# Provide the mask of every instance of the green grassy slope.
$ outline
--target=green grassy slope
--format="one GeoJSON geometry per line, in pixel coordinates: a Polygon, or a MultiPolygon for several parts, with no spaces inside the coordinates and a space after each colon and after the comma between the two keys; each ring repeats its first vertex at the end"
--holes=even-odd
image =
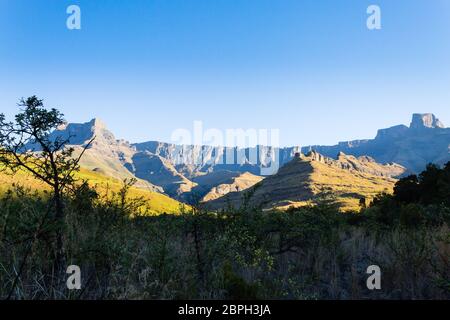
{"type": "MultiPolygon", "coordinates": [[[[145,201],[149,209],[149,214],[173,213],[175,214],[180,213],[181,203],[163,194],[135,187],[132,187],[129,192],[129,198],[138,198],[142,197],[145,201]]],[[[29,174],[23,171],[19,171],[13,175],[0,171],[0,197],[8,190],[12,188],[13,184],[20,185],[33,190],[43,191],[48,187],[41,182],[35,179],[29,174]]],[[[79,180],[87,180],[92,187],[95,188],[100,195],[104,195],[107,191],[114,192],[119,191],[123,184],[120,180],[114,179],[86,169],[81,169],[76,175],[79,180]]]]}

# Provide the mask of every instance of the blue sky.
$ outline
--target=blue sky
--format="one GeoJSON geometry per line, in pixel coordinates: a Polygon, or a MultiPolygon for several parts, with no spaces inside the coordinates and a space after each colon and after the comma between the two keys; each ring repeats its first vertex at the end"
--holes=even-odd
{"type": "Polygon", "coordinates": [[[447,126],[450,121],[450,1],[446,0],[303,0],[87,0],[83,1],[47,0],[0,0],[0,111],[10,116],[17,112],[16,103],[20,97],[36,94],[50,106],[61,108],[70,122],[85,122],[94,117],[102,118],[117,136],[136,142],[148,140],[169,141],[172,132],[178,128],[191,129],[195,120],[202,120],[205,128],[235,128],[280,129],[280,145],[332,144],[344,140],[374,137],[377,129],[403,123],[408,125],[412,112],[434,112],[447,126]],[[382,30],[371,31],[366,28],[366,9],[371,4],[380,5],[382,14],[382,30]],[[66,8],[72,4],[80,5],[82,15],[82,30],[66,29],[66,8]]]}

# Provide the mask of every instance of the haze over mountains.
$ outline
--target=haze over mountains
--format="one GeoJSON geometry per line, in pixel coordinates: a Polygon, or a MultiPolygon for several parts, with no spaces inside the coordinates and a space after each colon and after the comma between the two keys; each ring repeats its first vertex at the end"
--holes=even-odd
{"type": "MultiPolygon", "coordinates": [[[[50,135],[53,140],[59,137],[70,138],[70,144],[78,153],[95,135],[95,140],[86,152],[81,161],[83,167],[98,173],[120,179],[134,177],[138,179],[138,187],[166,194],[176,199],[191,203],[193,199],[220,203],[220,198],[229,193],[239,194],[256,184],[261,184],[275,197],[269,202],[304,201],[306,195],[312,195],[317,188],[327,188],[331,191],[340,192],[336,186],[326,186],[311,178],[321,169],[326,171],[336,179],[340,173],[342,180],[349,179],[362,188],[366,185],[364,179],[374,182],[371,187],[357,196],[372,194],[376,191],[392,188],[393,183],[391,178],[400,176],[410,172],[421,172],[429,162],[443,164],[449,161],[450,128],[446,128],[433,114],[414,114],[410,127],[401,125],[379,130],[377,136],[373,139],[342,142],[334,146],[320,146],[277,148],[266,146],[242,149],[237,147],[232,148],[194,145],[183,146],[155,141],[134,144],[118,139],[109,131],[104,123],[97,119],[81,124],[70,123],[61,126],[50,135]],[[286,182],[284,175],[292,169],[293,159],[298,166],[299,160],[303,169],[293,170],[296,182],[275,190],[271,187],[282,182],[273,183],[277,179],[286,182]],[[273,165],[273,161],[278,161],[279,175],[270,176],[264,180],[261,176],[262,170],[273,165]],[[322,187],[304,185],[305,181],[321,184],[322,187]],[[302,188],[307,191],[303,194],[298,191],[302,188]],[[297,191],[297,196],[290,196],[297,191]],[[284,194],[280,199],[278,193],[284,194]]],[[[254,199],[259,199],[259,192],[254,199]]]]}

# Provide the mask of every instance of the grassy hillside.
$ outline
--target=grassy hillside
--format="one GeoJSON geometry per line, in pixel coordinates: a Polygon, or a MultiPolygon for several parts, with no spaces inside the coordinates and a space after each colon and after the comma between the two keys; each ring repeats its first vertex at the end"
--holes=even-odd
{"type": "MultiPolygon", "coordinates": [[[[148,214],[175,213],[180,213],[181,203],[165,195],[140,188],[132,187],[129,193],[129,198],[138,198],[142,197],[144,199],[149,210],[148,214]]],[[[76,175],[79,180],[88,180],[90,184],[98,192],[100,196],[104,195],[108,192],[116,192],[120,190],[123,184],[120,180],[114,179],[86,169],[81,169],[76,175]]],[[[35,179],[29,174],[23,171],[20,171],[13,175],[8,174],[0,171],[0,195],[2,195],[15,184],[34,190],[43,191],[47,188],[45,184],[35,179]]]]}
{"type": "Polygon", "coordinates": [[[343,210],[357,210],[359,207],[359,202],[361,198],[372,199],[377,195],[381,193],[392,193],[394,185],[397,180],[392,178],[382,177],[355,171],[340,170],[318,162],[311,162],[313,169],[311,173],[310,178],[313,183],[311,184],[313,193],[317,195],[323,192],[329,192],[336,196],[338,202],[343,210]]]}
{"type": "Polygon", "coordinates": [[[225,196],[208,202],[207,206],[213,209],[224,208],[229,204],[239,207],[245,197],[250,205],[261,206],[266,209],[276,208],[282,210],[306,205],[325,196],[334,198],[339,205],[342,211],[358,210],[360,199],[364,198],[370,200],[380,193],[392,193],[396,179],[375,175],[351,169],[344,169],[333,163],[326,163],[306,157],[302,159],[296,158],[281,168],[278,173],[263,180],[252,188],[242,192],[232,192],[225,196]]]}

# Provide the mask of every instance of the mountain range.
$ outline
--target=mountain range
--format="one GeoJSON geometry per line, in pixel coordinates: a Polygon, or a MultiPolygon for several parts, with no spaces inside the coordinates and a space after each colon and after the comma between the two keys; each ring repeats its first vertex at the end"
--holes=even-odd
{"type": "Polygon", "coordinates": [[[399,125],[384,129],[379,130],[374,139],[358,140],[342,142],[333,146],[310,146],[302,148],[303,153],[313,150],[321,153],[326,156],[333,157],[340,152],[357,156],[367,155],[372,157],[377,161],[381,163],[395,162],[404,166],[412,173],[418,173],[424,170],[428,163],[434,163],[439,165],[443,165],[450,160],[450,128],[445,128],[444,124],[432,114],[427,113],[423,114],[413,114],[412,120],[410,126],[399,125]]]}
{"type": "MultiPolygon", "coordinates": [[[[136,186],[153,192],[164,193],[175,199],[185,202],[211,202],[212,207],[222,203],[228,193],[233,194],[226,199],[237,202],[235,198],[256,185],[264,186],[254,196],[255,201],[262,201],[261,191],[271,196],[269,204],[277,203],[277,207],[290,202],[297,203],[317,195],[317,190],[329,190],[341,195],[346,192],[338,184],[330,186],[315,179],[317,172],[324,171],[336,181],[340,175],[342,181],[348,180],[367,191],[356,195],[352,199],[393,188],[394,178],[410,173],[420,172],[429,163],[443,164],[450,160],[449,148],[450,142],[450,128],[446,128],[433,114],[414,114],[410,126],[401,125],[379,130],[375,139],[357,140],[339,143],[333,146],[315,146],[278,148],[260,145],[253,148],[224,147],[185,145],[178,145],[156,141],[135,144],[116,138],[100,119],[94,119],[89,122],[80,124],[72,123],[63,124],[51,133],[51,140],[60,137],[68,138],[76,154],[95,136],[95,139],[82,158],[80,163],[82,167],[102,175],[119,179],[137,177],[136,186]],[[264,168],[270,167],[273,161],[277,161],[281,169],[265,179],[261,176],[264,168]],[[371,185],[366,187],[367,180],[371,185]]],[[[27,147],[34,150],[34,146],[27,147]]]]}

